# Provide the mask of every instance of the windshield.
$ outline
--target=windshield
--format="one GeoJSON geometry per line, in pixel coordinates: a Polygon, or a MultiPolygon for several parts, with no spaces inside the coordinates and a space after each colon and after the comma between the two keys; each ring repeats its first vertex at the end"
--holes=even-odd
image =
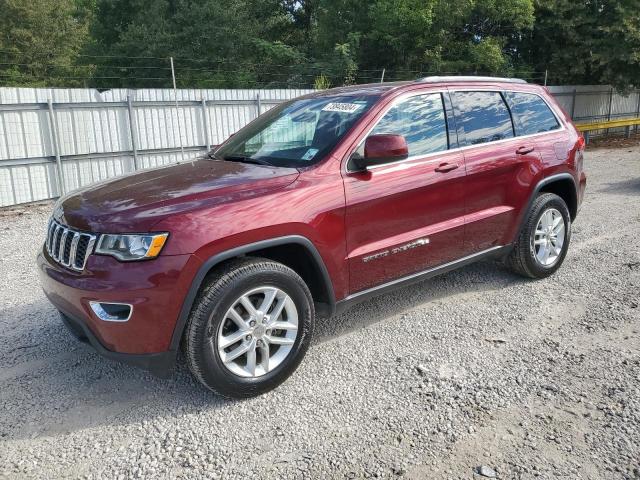
{"type": "Polygon", "coordinates": [[[314,164],[325,156],[349,130],[354,124],[375,102],[379,97],[368,95],[340,95],[334,96],[294,100],[278,106],[272,109],[232,137],[223,145],[215,151],[215,158],[288,167],[304,167],[314,164]]]}

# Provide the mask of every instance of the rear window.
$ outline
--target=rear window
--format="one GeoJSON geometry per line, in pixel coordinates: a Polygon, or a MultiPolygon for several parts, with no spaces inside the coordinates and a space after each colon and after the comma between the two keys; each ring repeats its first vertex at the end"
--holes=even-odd
{"type": "Polygon", "coordinates": [[[514,92],[505,92],[505,97],[514,118],[515,128],[517,136],[534,134],[554,130],[559,128],[558,121],[548,106],[538,95],[526,93],[514,92]]]}
{"type": "Polygon", "coordinates": [[[475,91],[477,92],[454,92],[453,95],[455,103],[457,124],[463,128],[467,144],[472,145],[485,143],[514,137],[514,131],[510,114],[499,92],[475,91]]]}

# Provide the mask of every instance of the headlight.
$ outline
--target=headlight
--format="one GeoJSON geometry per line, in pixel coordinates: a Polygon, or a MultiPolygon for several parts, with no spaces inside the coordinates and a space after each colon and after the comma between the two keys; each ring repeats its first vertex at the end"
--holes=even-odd
{"type": "Polygon", "coordinates": [[[128,261],[149,259],[157,257],[162,249],[168,236],[168,232],[159,234],[124,234],[120,235],[110,234],[105,234],[101,235],[94,253],[104,255],[110,255],[121,261],[128,261]]]}

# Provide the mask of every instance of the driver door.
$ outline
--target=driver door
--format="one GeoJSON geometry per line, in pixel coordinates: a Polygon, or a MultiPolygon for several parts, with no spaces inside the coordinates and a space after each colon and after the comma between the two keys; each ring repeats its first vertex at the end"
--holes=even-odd
{"type": "MultiPolygon", "coordinates": [[[[465,196],[464,188],[465,168],[463,154],[448,149],[457,147],[457,142],[449,138],[448,131],[455,132],[455,128],[448,128],[448,122],[454,121],[447,114],[443,105],[449,104],[447,94],[438,92],[415,95],[397,99],[368,134],[395,134],[404,136],[409,149],[409,155],[407,159],[373,167],[361,172],[354,171],[352,162],[348,163],[344,181],[346,200],[346,220],[347,252],[350,271],[350,293],[354,293],[449,262],[460,257],[463,249],[465,196]]],[[[363,155],[364,138],[356,153],[363,155]]]]}

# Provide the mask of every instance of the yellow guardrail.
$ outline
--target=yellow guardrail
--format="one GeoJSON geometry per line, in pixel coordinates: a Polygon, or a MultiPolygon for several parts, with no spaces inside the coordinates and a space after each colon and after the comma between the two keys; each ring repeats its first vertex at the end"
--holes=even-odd
{"type": "Polygon", "coordinates": [[[585,142],[589,144],[589,132],[592,131],[613,128],[626,127],[625,135],[628,139],[630,136],[632,126],[640,125],[640,118],[629,118],[627,119],[620,119],[605,121],[588,122],[582,123],[578,122],[574,124],[579,131],[584,133],[585,142]]]}
{"type": "Polygon", "coordinates": [[[579,122],[575,124],[577,129],[584,132],[588,131],[611,128],[622,127],[628,127],[636,125],[640,125],[640,118],[632,118],[628,119],[621,119],[606,121],[602,121],[583,123],[579,122]]]}

